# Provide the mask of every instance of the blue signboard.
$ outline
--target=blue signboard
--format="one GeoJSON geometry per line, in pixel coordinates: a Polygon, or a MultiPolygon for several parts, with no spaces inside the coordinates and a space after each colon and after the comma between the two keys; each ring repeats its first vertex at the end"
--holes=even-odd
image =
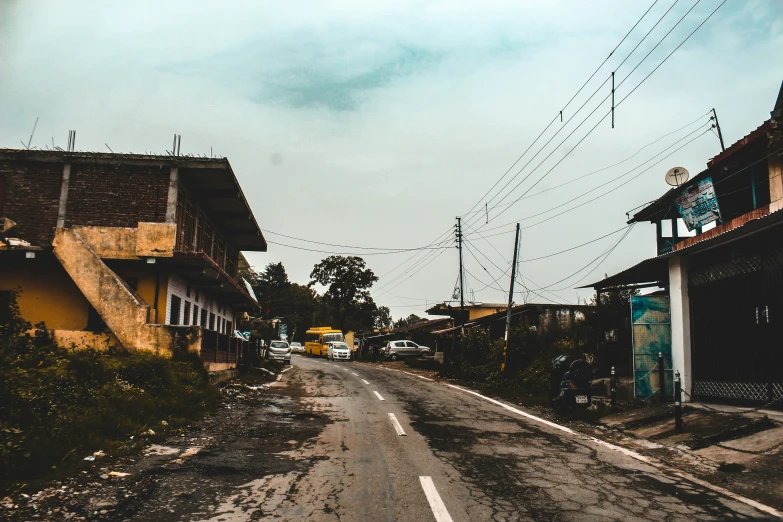
{"type": "Polygon", "coordinates": [[[679,213],[683,219],[689,231],[702,227],[707,224],[720,219],[720,212],[717,199],[711,177],[707,177],[683,190],[681,196],[675,200],[679,213]]]}

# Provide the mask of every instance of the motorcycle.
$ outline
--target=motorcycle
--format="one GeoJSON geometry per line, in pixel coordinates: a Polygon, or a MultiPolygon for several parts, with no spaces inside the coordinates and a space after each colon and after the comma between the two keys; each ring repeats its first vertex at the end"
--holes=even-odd
{"type": "Polygon", "coordinates": [[[592,403],[591,381],[592,375],[592,368],[582,355],[561,355],[553,360],[553,365],[550,380],[550,397],[553,406],[566,407],[589,407],[592,403]]]}

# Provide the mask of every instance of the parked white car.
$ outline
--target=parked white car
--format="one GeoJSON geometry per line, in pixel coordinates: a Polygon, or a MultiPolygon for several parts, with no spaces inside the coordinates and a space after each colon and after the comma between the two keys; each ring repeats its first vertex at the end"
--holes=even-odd
{"type": "Polygon", "coordinates": [[[280,360],[284,362],[284,364],[291,364],[291,349],[289,345],[286,341],[281,341],[277,340],[275,341],[271,341],[269,348],[267,351],[267,358],[271,360],[280,360]]]}
{"type": "Polygon", "coordinates": [[[331,342],[328,344],[327,355],[327,360],[351,360],[351,353],[350,349],[346,343],[342,342],[331,342]]]}
{"type": "Polygon", "coordinates": [[[415,356],[430,355],[431,351],[429,347],[419,345],[412,341],[406,340],[402,340],[398,341],[390,341],[381,351],[384,356],[392,360],[396,360],[402,357],[415,356]]]}

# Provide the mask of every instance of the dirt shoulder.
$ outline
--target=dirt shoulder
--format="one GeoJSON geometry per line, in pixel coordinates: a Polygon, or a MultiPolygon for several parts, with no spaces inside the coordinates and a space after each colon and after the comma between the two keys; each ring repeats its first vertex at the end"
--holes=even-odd
{"type": "Polygon", "coordinates": [[[217,514],[219,507],[218,499],[228,495],[235,487],[264,475],[286,473],[312,465],[306,461],[285,457],[285,450],[294,450],[318,435],[330,421],[302,401],[304,393],[299,383],[284,381],[269,384],[234,382],[221,387],[223,398],[221,406],[215,414],[185,427],[147,447],[142,453],[126,457],[99,456],[74,475],[50,484],[36,492],[15,494],[0,501],[0,519],[13,521],[32,520],[123,520],[146,521],[209,518],[217,514]]]}

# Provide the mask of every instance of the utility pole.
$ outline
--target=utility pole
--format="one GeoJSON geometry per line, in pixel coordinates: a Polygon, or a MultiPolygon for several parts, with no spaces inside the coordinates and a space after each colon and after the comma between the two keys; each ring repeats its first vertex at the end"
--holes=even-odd
{"type": "Polygon", "coordinates": [[[712,110],[713,116],[715,120],[716,127],[719,139],[722,148],[722,152],[723,151],[727,150],[725,148],[724,141],[722,136],[721,129],[719,124],[717,115],[715,109],[713,108],[712,110]]]}
{"type": "Polygon", "coordinates": [[[463,284],[464,278],[464,274],[462,250],[462,242],[463,238],[461,230],[461,217],[456,217],[457,223],[455,226],[455,232],[457,244],[457,248],[459,249],[459,270],[460,292],[460,325],[464,324],[464,288],[463,284]]]}
{"type": "Polygon", "coordinates": [[[514,286],[515,281],[519,244],[520,226],[517,222],[516,229],[515,240],[512,265],[510,287],[508,299],[508,304],[506,324],[505,335],[505,342],[503,356],[503,362],[501,366],[501,371],[505,370],[506,365],[510,331],[513,302],[514,286]]]}

